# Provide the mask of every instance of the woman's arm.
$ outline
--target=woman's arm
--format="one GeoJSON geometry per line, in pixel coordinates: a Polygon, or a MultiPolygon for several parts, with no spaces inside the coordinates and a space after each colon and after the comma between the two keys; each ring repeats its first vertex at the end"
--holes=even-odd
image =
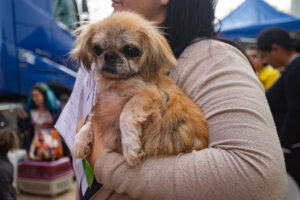
{"type": "Polygon", "coordinates": [[[145,199],[203,199],[207,200],[226,199],[236,200],[245,199],[284,199],[286,192],[285,170],[282,152],[279,143],[274,124],[263,90],[245,57],[239,51],[232,47],[219,42],[209,40],[200,42],[192,45],[184,52],[179,61],[179,66],[171,74],[182,89],[199,104],[208,120],[210,136],[208,148],[200,151],[159,159],[151,159],[146,161],[141,165],[134,168],[128,167],[121,155],[108,150],[104,151],[98,159],[94,167],[96,179],[100,182],[106,187],[112,189],[119,193],[128,193],[132,198],[145,199]]]}
{"type": "Polygon", "coordinates": [[[26,110],[22,109],[20,109],[19,111],[18,109],[18,113],[17,124],[18,126],[22,133],[23,132],[29,132],[31,128],[32,124],[31,123],[31,119],[30,112],[26,110]]]}

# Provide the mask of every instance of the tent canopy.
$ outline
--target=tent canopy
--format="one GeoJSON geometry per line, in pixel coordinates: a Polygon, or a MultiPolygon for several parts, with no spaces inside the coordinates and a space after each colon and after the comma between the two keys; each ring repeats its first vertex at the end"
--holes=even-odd
{"type": "Polygon", "coordinates": [[[220,36],[231,39],[237,39],[253,37],[257,36],[263,29],[270,27],[279,27],[284,29],[288,31],[300,31],[300,19],[293,16],[278,11],[262,0],[247,0],[242,4],[219,23],[215,25],[216,31],[220,31],[220,36]]]}

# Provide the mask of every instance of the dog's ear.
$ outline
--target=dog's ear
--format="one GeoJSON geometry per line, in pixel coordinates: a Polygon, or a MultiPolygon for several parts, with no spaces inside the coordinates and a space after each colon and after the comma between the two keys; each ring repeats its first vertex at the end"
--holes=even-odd
{"type": "Polygon", "coordinates": [[[177,61],[167,41],[162,32],[151,24],[151,28],[144,29],[142,32],[143,48],[143,55],[142,55],[140,63],[146,73],[151,73],[156,72],[165,73],[169,72],[171,68],[175,66],[177,63],[177,61]]]}
{"type": "Polygon", "coordinates": [[[93,60],[93,55],[94,55],[92,51],[92,40],[93,32],[91,26],[86,25],[86,26],[81,27],[76,30],[76,35],[79,35],[76,40],[74,49],[71,52],[71,58],[76,60],[83,65],[83,67],[90,71],[93,60]]]}

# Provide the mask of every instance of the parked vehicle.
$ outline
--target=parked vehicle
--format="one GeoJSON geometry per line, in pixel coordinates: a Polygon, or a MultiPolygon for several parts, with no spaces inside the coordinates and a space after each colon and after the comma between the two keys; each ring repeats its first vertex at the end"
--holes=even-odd
{"type": "MultiPolygon", "coordinates": [[[[8,127],[14,129],[19,133],[16,122],[17,118],[17,110],[23,106],[27,96],[35,83],[40,82],[47,83],[53,90],[58,98],[62,95],[69,94],[71,91],[75,80],[77,68],[76,64],[68,59],[69,53],[73,45],[74,37],[70,32],[79,26],[78,21],[86,20],[88,16],[86,0],[0,0],[0,100],[0,128],[8,127]]],[[[24,134],[18,134],[22,142],[24,134]]]]}
{"type": "MultiPolygon", "coordinates": [[[[64,93],[70,93],[75,80],[77,68],[75,64],[68,59],[68,56],[73,44],[74,38],[70,31],[79,26],[79,20],[78,8],[75,0],[0,0],[0,25],[1,29],[0,34],[0,99],[6,99],[3,97],[17,97],[27,95],[34,84],[38,82],[45,82],[52,88],[58,97],[64,93]]],[[[87,6],[79,6],[83,8],[87,10],[87,6]]],[[[86,1],[82,0],[83,5],[86,5],[86,1]]]]}

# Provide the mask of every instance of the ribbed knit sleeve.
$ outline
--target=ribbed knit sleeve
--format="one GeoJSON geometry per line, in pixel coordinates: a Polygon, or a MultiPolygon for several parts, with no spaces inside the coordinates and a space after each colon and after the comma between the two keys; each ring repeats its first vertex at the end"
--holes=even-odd
{"type": "Polygon", "coordinates": [[[144,199],[172,199],[181,200],[192,199],[215,200],[271,200],[280,200],[285,199],[286,189],[285,169],[283,157],[273,120],[265,96],[264,90],[243,54],[233,47],[224,43],[213,40],[204,40],[189,46],[180,57],[178,66],[171,71],[170,75],[178,86],[182,88],[202,109],[209,123],[209,147],[203,150],[159,159],[151,159],[146,161],[138,167],[131,168],[125,162],[122,155],[106,150],[101,155],[95,164],[95,174],[98,181],[104,184],[106,188],[112,189],[119,193],[127,193],[131,198],[144,199]]]}

